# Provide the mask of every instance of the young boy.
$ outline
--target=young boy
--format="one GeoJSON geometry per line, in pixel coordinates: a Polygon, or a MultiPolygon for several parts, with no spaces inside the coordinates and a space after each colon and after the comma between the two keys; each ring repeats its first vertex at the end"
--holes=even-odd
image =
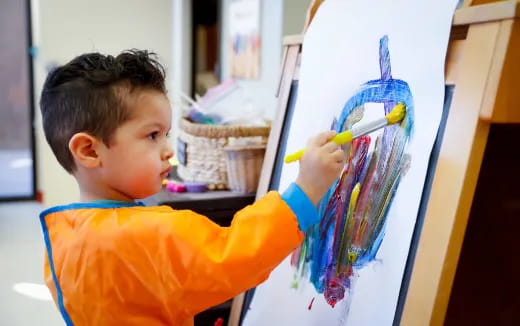
{"type": "Polygon", "coordinates": [[[190,211],[179,211],[166,207],[145,207],[133,201],[157,193],[170,168],[168,161],[174,154],[168,140],[171,120],[171,112],[164,85],[164,69],[147,51],[126,51],[114,58],[96,53],[85,54],[50,72],[44,85],[41,98],[41,109],[46,138],[60,164],[76,179],[80,189],[80,202],[48,209],[41,213],[40,218],[47,250],[44,272],[46,282],[67,325],[192,325],[194,314],[220,303],[264,281],[270,273],[303,239],[303,231],[318,221],[316,205],[340,173],[344,163],[344,155],[337,145],[328,142],[335,132],[325,132],[311,139],[301,160],[298,178],[283,194],[272,192],[236,214],[230,227],[220,227],[204,217],[190,211]]]}

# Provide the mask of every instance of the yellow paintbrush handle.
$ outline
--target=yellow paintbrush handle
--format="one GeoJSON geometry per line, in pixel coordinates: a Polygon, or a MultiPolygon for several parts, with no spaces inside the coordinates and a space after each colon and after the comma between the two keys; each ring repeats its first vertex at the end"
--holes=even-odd
{"type": "Polygon", "coordinates": [[[305,151],[305,149],[302,149],[298,151],[293,153],[286,156],[284,160],[285,163],[291,163],[300,160],[302,156],[305,151]]]}
{"type": "Polygon", "coordinates": [[[336,144],[340,146],[345,144],[351,142],[353,138],[353,135],[351,131],[349,130],[348,130],[338,134],[331,139],[331,141],[336,143],[336,144]]]}
{"type": "MultiPolygon", "coordinates": [[[[340,146],[347,143],[352,141],[353,136],[351,131],[349,130],[338,134],[331,139],[329,141],[333,142],[340,146]]],[[[306,149],[302,149],[298,151],[288,155],[284,158],[284,163],[289,163],[294,162],[300,160],[302,156],[306,149]]]]}

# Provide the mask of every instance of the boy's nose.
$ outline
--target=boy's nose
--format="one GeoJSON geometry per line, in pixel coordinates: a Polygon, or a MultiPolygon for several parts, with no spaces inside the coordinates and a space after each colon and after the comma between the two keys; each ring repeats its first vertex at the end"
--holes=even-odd
{"type": "Polygon", "coordinates": [[[173,149],[171,145],[168,143],[166,146],[166,147],[162,154],[162,160],[167,160],[171,159],[174,155],[173,149]]]}

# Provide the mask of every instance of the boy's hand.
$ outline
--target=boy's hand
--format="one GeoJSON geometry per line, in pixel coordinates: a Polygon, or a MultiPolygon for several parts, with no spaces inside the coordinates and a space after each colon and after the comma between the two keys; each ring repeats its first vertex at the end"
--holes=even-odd
{"type": "Polygon", "coordinates": [[[328,131],[320,133],[316,136],[309,139],[306,149],[300,161],[300,168],[296,183],[306,194],[313,203],[317,205],[321,199],[339,176],[345,163],[345,154],[341,148],[336,144],[328,141],[336,135],[336,131],[328,131]]]}

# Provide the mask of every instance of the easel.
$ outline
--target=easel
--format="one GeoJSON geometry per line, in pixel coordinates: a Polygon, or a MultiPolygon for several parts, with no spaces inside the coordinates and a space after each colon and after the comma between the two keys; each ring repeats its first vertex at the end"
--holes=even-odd
{"type": "MultiPolygon", "coordinates": [[[[453,97],[436,168],[426,212],[401,319],[401,325],[440,325],[444,323],[470,212],[490,129],[494,124],[520,123],[520,110],[516,100],[520,85],[520,1],[514,0],[493,2],[484,0],[466,0],[461,8],[455,12],[446,61],[446,84],[455,85],[453,97]]],[[[257,196],[261,196],[267,192],[270,183],[293,80],[298,80],[299,59],[303,37],[299,35],[285,38],[281,77],[277,93],[278,101],[277,116],[272,127],[257,196]]],[[[235,298],[230,317],[229,326],[238,325],[243,303],[243,295],[235,298]]],[[[310,19],[321,1],[314,1],[309,9],[310,19]]]]}

